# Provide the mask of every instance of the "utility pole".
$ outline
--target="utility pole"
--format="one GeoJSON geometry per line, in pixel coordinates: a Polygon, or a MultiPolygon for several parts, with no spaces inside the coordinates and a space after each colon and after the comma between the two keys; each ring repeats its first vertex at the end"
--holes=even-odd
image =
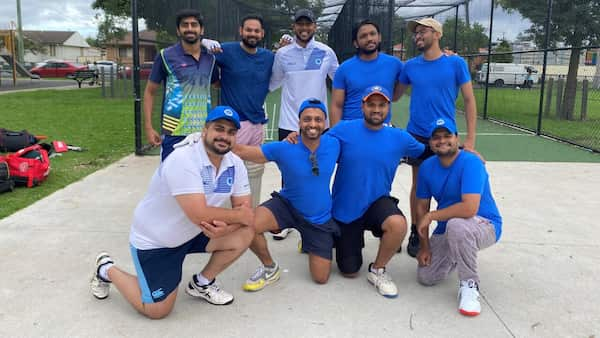
{"type": "Polygon", "coordinates": [[[17,40],[18,48],[17,55],[18,53],[18,62],[23,63],[24,61],[24,52],[23,35],[22,30],[21,9],[21,5],[20,0],[16,0],[17,6],[17,26],[18,36],[17,40]]]}

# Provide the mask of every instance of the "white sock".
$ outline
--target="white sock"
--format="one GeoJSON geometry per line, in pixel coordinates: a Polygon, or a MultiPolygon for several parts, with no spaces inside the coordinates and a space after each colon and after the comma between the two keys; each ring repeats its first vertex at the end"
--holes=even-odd
{"type": "Polygon", "coordinates": [[[98,273],[101,278],[107,281],[111,281],[111,280],[108,275],[108,269],[109,269],[115,264],[113,263],[107,263],[101,266],[100,267],[98,273]]]}
{"type": "Polygon", "coordinates": [[[209,280],[200,273],[199,273],[195,275],[196,277],[196,281],[197,285],[202,286],[204,286],[209,284],[213,281],[209,280]]]}

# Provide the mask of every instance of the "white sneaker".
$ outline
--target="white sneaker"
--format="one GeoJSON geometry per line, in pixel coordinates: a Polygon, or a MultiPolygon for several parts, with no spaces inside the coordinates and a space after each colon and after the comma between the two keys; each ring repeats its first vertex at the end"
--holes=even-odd
{"type": "Polygon", "coordinates": [[[368,281],[376,287],[378,292],[385,297],[389,298],[393,298],[397,297],[398,293],[395,283],[391,280],[390,276],[386,273],[385,268],[373,269],[372,268],[373,263],[371,263],[368,269],[369,271],[367,277],[368,281]]]}
{"type": "Polygon", "coordinates": [[[279,233],[275,234],[273,234],[273,239],[276,240],[282,240],[286,238],[293,229],[291,228],[284,228],[286,229],[282,229],[279,233]]]}
{"type": "Polygon", "coordinates": [[[480,299],[480,295],[478,291],[478,285],[474,280],[470,279],[468,280],[460,282],[460,286],[458,294],[459,306],[459,312],[466,316],[476,316],[480,314],[481,310],[480,299]]]}
{"type": "Polygon", "coordinates": [[[205,299],[208,302],[215,305],[224,305],[231,304],[234,299],[233,295],[223,290],[221,290],[214,280],[209,284],[204,286],[199,286],[196,281],[195,275],[188,284],[186,290],[187,294],[193,297],[205,299]]]}
{"type": "Polygon", "coordinates": [[[90,281],[90,287],[92,295],[98,299],[104,299],[108,297],[110,289],[111,282],[103,279],[99,274],[100,267],[106,264],[110,263],[114,263],[113,259],[105,252],[101,252],[96,258],[96,262],[94,271],[92,277],[90,281]]]}

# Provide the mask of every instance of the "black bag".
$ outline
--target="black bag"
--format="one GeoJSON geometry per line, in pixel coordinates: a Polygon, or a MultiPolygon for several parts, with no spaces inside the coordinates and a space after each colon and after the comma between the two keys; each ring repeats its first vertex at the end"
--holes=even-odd
{"type": "Polygon", "coordinates": [[[10,177],[10,175],[8,165],[6,162],[0,161],[0,193],[11,191],[13,191],[14,187],[14,182],[10,177]]]}
{"type": "Polygon", "coordinates": [[[11,131],[6,129],[0,128],[0,152],[15,152],[21,149],[25,148],[29,146],[37,143],[39,139],[36,136],[29,133],[25,130],[19,131],[11,131]]]}

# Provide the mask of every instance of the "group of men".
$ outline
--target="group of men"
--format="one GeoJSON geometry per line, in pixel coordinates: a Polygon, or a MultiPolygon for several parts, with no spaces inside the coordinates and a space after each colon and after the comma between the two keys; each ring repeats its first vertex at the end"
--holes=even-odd
{"type": "Polygon", "coordinates": [[[443,26],[430,17],[408,23],[421,55],[404,63],[379,51],[381,36],[378,25],[366,19],[357,24],[351,33],[358,54],[338,67],[337,55],[325,44],[315,41],[316,19],[311,10],[303,9],[296,12],[292,26],[295,36],[292,41],[282,40],[283,45],[275,54],[258,46],[265,34],[260,16],[245,16],[240,25],[241,42],[222,43],[202,38],[204,28],[200,13],[189,9],[179,12],[176,21],[180,42],[159,52],[144,95],[145,130],[150,143],[161,146],[161,162],[152,178],[148,192],[136,208],[130,236],[130,245],[137,277],[118,268],[108,253],[98,254],[90,288],[97,299],[107,298],[112,283],[138,312],[155,319],[169,315],[175,300],[186,254],[210,251],[211,257],[202,271],[193,275],[186,287],[187,294],[220,305],[232,303],[234,296],[218,287],[215,277],[250,248],[262,263],[243,285],[245,291],[257,291],[280,279],[280,264],[271,256],[264,233],[294,228],[301,234],[302,251],[308,253],[310,275],[317,284],[328,282],[334,253],[337,267],[345,278],[358,276],[363,263],[364,232],[368,230],[380,240],[376,256],[368,266],[367,278],[381,295],[393,299],[399,292],[386,267],[403,242],[409,227],[395,197],[391,196],[391,188],[398,164],[406,157],[414,170],[411,197],[411,232],[407,252],[418,260],[417,281],[428,286],[443,280],[456,267],[459,279],[459,312],[472,316],[480,313],[476,252],[495,243],[500,237],[502,220],[492,196],[483,160],[475,151],[476,108],[467,65],[459,56],[443,54],[439,46],[443,26]],[[266,117],[262,106],[270,90],[282,87],[278,142],[263,144],[266,117]],[[268,161],[276,162],[284,184],[269,200],[259,204],[262,167],[268,161]],[[411,86],[410,118],[406,130],[391,126],[391,103],[399,98],[411,86]],[[455,103],[459,90],[464,97],[467,134],[461,150],[455,119],[455,103]],[[152,127],[153,99],[162,82],[165,86],[160,135],[152,127]],[[211,109],[210,84],[221,86],[221,104],[211,109]],[[332,106],[328,111],[326,77],[333,79],[332,106]],[[429,226],[434,220],[439,223],[430,237],[429,226]],[[437,210],[429,210],[432,197],[437,201],[437,210]],[[329,183],[335,171],[332,191],[329,183]],[[232,208],[222,206],[229,199],[232,208]]]}

